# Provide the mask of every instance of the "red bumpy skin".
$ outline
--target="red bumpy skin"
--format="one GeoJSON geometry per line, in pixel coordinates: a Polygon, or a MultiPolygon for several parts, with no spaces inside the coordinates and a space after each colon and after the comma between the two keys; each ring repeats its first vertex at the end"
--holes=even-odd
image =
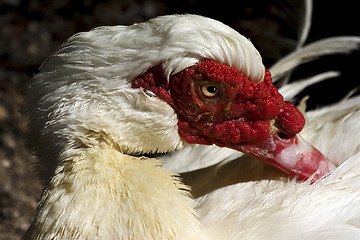
{"type": "MultiPolygon", "coordinates": [[[[169,87],[175,108],[179,117],[179,131],[186,141],[192,143],[204,143],[210,144],[215,143],[222,146],[229,144],[255,144],[260,143],[269,137],[270,133],[270,120],[275,119],[283,110],[283,98],[272,84],[270,73],[267,70],[264,81],[258,83],[251,81],[234,68],[208,60],[203,60],[197,65],[189,68],[175,75],[171,78],[169,87]],[[211,97],[207,97],[201,92],[202,86],[215,86],[217,90],[216,94],[211,97]]],[[[300,131],[303,127],[305,122],[303,116],[299,113],[295,124],[291,125],[284,119],[284,128],[288,130],[288,134],[294,135],[300,131]]],[[[298,111],[295,107],[292,109],[287,107],[285,111],[294,110],[298,111]]],[[[290,115],[285,113],[284,117],[290,115]]]]}
{"type": "Polygon", "coordinates": [[[290,175],[294,176],[300,179],[306,179],[314,175],[316,179],[326,174],[334,168],[330,161],[314,148],[305,144],[296,134],[300,132],[304,126],[305,120],[303,116],[293,104],[284,101],[282,96],[272,84],[271,74],[267,69],[263,82],[253,82],[237,70],[229,66],[205,59],[197,64],[173,75],[168,82],[164,76],[160,64],[150,69],[133,81],[133,87],[140,87],[150,90],[173,107],[178,115],[179,133],[187,143],[208,144],[215,144],[219,146],[232,148],[254,156],[290,175]]]}

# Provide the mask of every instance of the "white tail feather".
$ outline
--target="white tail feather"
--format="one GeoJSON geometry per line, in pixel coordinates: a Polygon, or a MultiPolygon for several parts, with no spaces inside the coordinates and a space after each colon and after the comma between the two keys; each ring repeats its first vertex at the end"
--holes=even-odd
{"type": "Polygon", "coordinates": [[[307,45],[304,47],[299,49],[283,58],[279,61],[274,64],[270,69],[274,81],[278,80],[281,77],[288,72],[292,70],[303,63],[310,61],[325,55],[335,54],[342,53],[342,54],[347,53],[359,48],[360,44],[360,37],[350,36],[343,37],[334,37],[323,39],[307,45]]]}
{"type": "Polygon", "coordinates": [[[335,71],[330,71],[323,73],[319,74],[307,79],[299,80],[293,82],[285,85],[279,89],[279,91],[283,96],[285,100],[290,100],[292,99],[303,90],[307,87],[317,83],[331,78],[337,77],[341,74],[340,73],[335,71]]]}

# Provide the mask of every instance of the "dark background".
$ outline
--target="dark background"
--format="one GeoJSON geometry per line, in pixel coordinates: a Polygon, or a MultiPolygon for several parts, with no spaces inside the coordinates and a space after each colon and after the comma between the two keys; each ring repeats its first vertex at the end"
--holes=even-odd
{"type": "MultiPolygon", "coordinates": [[[[284,1],[246,0],[236,2],[225,0],[219,1],[199,0],[177,1],[158,1],[154,0],[136,1],[127,0],[117,1],[77,0],[79,1],[51,0],[41,0],[26,1],[18,0],[0,0],[0,239],[19,239],[28,226],[34,209],[40,196],[42,188],[36,176],[34,165],[35,160],[25,140],[26,119],[22,113],[26,82],[37,72],[40,65],[61,43],[76,32],[89,30],[94,27],[105,25],[131,24],[135,22],[141,22],[159,15],[178,13],[195,13],[214,18],[228,24],[250,39],[262,54],[265,66],[269,67],[277,60],[294,49],[296,36],[296,21],[292,20],[296,14],[284,11],[284,1]]],[[[335,102],[343,97],[351,90],[359,85],[359,51],[345,56],[339,55],[325,57],[314,63],[307,63],[293,73],[294,79],[309,76],[329,70],[341,70],[341,77],[320,83],[301,94],[300,98],[310,93],[309,109],[335,102]]],[[[336,1],[316,0],[314,4],[313,22],[307,43],[326,37],[341,35],[360,35],[358,6],[356,1],[336,1]]]]}

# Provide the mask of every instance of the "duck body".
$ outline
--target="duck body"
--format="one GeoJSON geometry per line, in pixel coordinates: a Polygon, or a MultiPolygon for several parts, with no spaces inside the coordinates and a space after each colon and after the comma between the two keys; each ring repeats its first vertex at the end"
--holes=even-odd
{"type": "MultiPolygon", "coordinates": [[[[30,84],[28,102],[30,141],[34,144],[39,160],[40,175],[47,185],[37,207],[33,221],[23,239],[243,239],[270,239],[270,225],[275,229],[290,225],[286,232],[293,232],[296,226],[286,220],[301,212],[301,206],[314,198],[307,191],[326,193],[322,188],[337,188],[326,200],[331,200],[345,185],[330,185],[342,178],[347,180],[344,173],[312,185],[308,182],[303,183],[289,182],[277,171],[268,178],[261,179],[267,172],[265,165],[237,151],[213,146],[190,145],[178,131],[187,124],[180,125],[174,105],[163,91],[168,86],[161,82],[163,89],[155,89],[150,77],[146,78],[149,70],[158,65],[163,71],[161,77],[171,82],[171,77],[183,71],[187,73],[204,59],[223,64],[221,68],[230,69],[252,86],[263,82],[269,75],[262,64],[260,55],[249,40],[230,28],[214,20],[194,15],[161,16],[147,22],[127,26],[102,27],[74,35],[53,55],[48,58],[30,84]],[[161,161],[147,156],[154,154],[164,154],[169,152],[161,161]],[[134,87],[133,80],[141,76],[143,87],[134,87]],[[183,184],[178,174],[185,179],[187,173],[191,180],[183,184]],[[296,194],[302,195],[304,200],[296,200],[296,194]],[[246,220],[256,213],[260,215],[251,220],[246,220]],[[190,186],[193,195],[198,198],[194,200],[190,194],[190,186]],[[253,227],[248,224],[257,222],[253,227]],[[173,160],[180,160],[178,165],[173,160]],[[260,174],[254,179],[254,174],[260,174]]],[[[261,119],[265,126],[273,126],[274,121],[261,119]]],[[[221,114],[232,115],[229,104],[221,114]]],[[[196,136],[192,130],[184,133],[193,140],[196,136]]],[[[358,197],[354,192],[353,200],[350,204],[355,204],[358,197]]],[[[290,112],[298,114],[295,106],[290,112]]],[[[267,87],[271,88],[271,82],[267,79],[267,87]]],[[[278,230],[273,239],[281,235],[278,230]]]]}

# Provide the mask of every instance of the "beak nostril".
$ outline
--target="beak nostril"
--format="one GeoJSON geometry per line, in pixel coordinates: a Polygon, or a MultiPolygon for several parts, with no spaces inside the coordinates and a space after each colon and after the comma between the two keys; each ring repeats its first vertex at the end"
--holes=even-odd
{"type": "Polygon", "coordinates": [[[280,139],[286,140],[291,138],[287,133],[283,132],[278,132],[277,135],[280,139]]]}

